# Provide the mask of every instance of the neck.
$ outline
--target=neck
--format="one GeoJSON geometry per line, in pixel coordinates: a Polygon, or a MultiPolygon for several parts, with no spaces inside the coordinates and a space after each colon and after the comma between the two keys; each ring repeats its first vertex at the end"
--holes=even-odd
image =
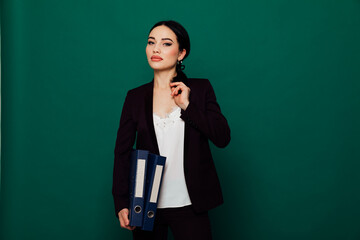
{"type": "Polygon", "coordinates": [[[154,87],[159,88],[170,88],[169,83],[170,85],[171,80],[176,76],[176,69],[174,68],[169,70],[163,71],[154,71],[154,87]]]}

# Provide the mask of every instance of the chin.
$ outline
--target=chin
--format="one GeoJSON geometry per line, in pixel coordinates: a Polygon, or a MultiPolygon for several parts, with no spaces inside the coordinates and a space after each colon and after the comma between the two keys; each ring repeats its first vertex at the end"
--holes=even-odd
{"type": "Polygon", "coordinates": [[[168,65],[159,64],[149,63],[150,66],[153,70],[160,71],[170,70],[176,67],[176,65],[172,65],[174,66],[170,65],[170,66],[168,65]]]}

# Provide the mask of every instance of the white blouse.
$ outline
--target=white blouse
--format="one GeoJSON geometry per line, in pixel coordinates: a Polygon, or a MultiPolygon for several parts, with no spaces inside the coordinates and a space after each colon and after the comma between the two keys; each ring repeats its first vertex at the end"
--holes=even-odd
{"type": "Polygon", "coordinates": [[[164,118],[162,118],[153,112],[153,119],[156,136],[160,154],[161,155],[166,157],[166,161],[163,178],[158,201],[158,208],[181,207],[186,206],[191,204],[190,198],[188,192],[185,181],[183,164],[184,156],[184,140],[185,122],[180,118],[181,112],[181,107],[177,107],[164,118]]]}

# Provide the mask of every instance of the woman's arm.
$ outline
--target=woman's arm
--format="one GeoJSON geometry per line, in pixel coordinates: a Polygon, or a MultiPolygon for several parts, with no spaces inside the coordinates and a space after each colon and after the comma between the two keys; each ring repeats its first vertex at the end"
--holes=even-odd
{"type": "MultiPolygon", "coordinates": [[[[209,81],[205,79],[201,87],[204,88],[205,94],[205,101],[206,107],[205,111],[198,107],[196,99],[199,96],[193,96],[197,92],[192,92],[192,96],[188,97],[189,100],[188,103],[184,97],[181,100],[181,105],[177,104],[182,108],[182,113],[181,117],[185,122],[189,124],[193,127],[197,129],[210,139],[215,145],[221,148],[227,146],[230,141],[230,129],[227,122],[226,118],[222,114],[213,89],[209,81]]],[[[191,90],[187,86],[182,83],[173,83],[173,86],[177,85],[175,90],[174,88],[174,99],[178,95],[186,94],[189,96],[191,90]],[[181,94],[175,94],[179,91],[177,90],[181,90],[181,94]]]]}
{"type": "Polygon", "coordinates": [[[115,208],[115,214],[118,218],[118,213],[123,209],[129,207],[129,183],[130,161],[130,156],[132,148],[134,144],[136,133],[136,125],[132,117],[132,106],[131,95],[128,91],[123,107],[120,120],[120,124],[118,129],[116,142],[114,154],[113,183],[112,192],[114,200],[115,208]]]}

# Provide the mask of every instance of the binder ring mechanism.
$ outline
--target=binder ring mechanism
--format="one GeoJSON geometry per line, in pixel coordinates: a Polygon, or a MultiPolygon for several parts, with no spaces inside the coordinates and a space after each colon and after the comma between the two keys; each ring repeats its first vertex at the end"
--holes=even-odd
{"type": "Polygon", "coordinates": [[[155,214],[154,215],[154,211],[148,211],[147,215],[149,219],[150,218],[153,218],[155,214]]]}
{"type": "Polygon", "coordinates": [[[141,206],[137,205],[134,207],[135,214],[136,213],[140,213],[142,210],[141,206]]]}

